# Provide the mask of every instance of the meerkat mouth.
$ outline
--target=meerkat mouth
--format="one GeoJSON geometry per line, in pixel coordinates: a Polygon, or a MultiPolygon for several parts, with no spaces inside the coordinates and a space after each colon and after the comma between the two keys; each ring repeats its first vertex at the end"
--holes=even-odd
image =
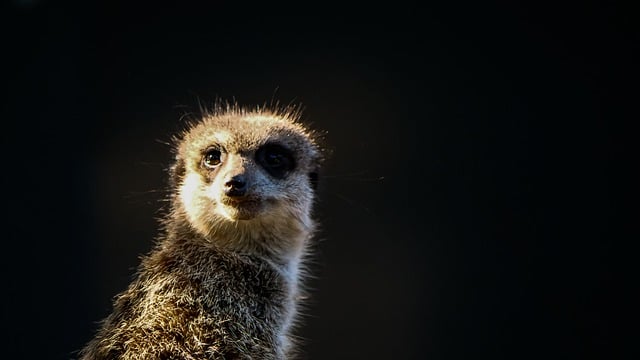
{"type": "Polygon", "coordinates": [[[220,202],[224,205],[224,212],[231,220],[249,220],[258,216],[264,209],[264,201],[258,198],[252,197],[233,198],[229,197],[223,197],[220,202]]]}

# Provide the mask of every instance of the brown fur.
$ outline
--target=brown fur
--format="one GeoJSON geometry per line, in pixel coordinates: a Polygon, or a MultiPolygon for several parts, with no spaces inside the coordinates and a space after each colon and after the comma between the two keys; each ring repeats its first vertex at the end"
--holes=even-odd
{"type": "Polygon", "coordinates": [[[112,314],[105,319],[95,338],[81,351],[81,359],[285,359],[295,355],[291,331],[296,319],[297,301],[301,297],[300,279],[307,246],[314,227],[310,214],[314,194],[312,181],[320,158],[319,150],[311,134],[297,122],[297,113],[277,110],[246,110],[233,106],[224,110],[219,108],[188,129],[177,141],[176,162],[172,169],[172,182],[171,208],[164,219],[163,230],[156,248],[143,259],[134,282],[116,298],[112,314]],[[257,150],[269,143],[281,144],[294,154],[296,166],[282,179],[277,179],[267,173],[256,160],[257,150]],[[219,192],[222,185],[229,177],[239,173],[246,175],[250,184],[249,193],[258,205],[250,205],[244,213],[225,202],[227,198],[219,192]],[[224,162],[214,170],[203,168],[203,152],[213,144],[224,151],[224,162]]]}

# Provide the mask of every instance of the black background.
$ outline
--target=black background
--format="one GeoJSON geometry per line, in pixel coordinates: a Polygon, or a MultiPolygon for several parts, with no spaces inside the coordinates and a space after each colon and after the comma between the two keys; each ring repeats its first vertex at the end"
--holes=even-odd
{"type": "Polygon", "coordinates": [[[166,7],[155,3],[12,1],[2,15],[5,92],[2,109],[3,183],[3,358],[69,359],[93,336],[97,322],[110,312],[111,298],[127,286],[140,257],[152,246],[171,157],[166,141],[185,124],[180,118],[219,97],[252,107],[273,100],[304,105],[304,120],[325,133],[330,154],[323,172],[316,215],[322,225],[315,247],[311,299],[300,335],[305,338],[304,359],[426,359],[623,358],[625,325],[630,315],[625,305],[638,283],[623,276],[634,268],[629,244],[638,241],[622,229],[633,217],[626,212],[630,174],[624,166],[632,137],[628,103],[638,98],[631,78],[638,35],[632,28],[634,13],[612,2],[516,3],[510,1],[425,3],[373,2],[358,5],[344,2],[255,3],[222,1],[166,7]]]}

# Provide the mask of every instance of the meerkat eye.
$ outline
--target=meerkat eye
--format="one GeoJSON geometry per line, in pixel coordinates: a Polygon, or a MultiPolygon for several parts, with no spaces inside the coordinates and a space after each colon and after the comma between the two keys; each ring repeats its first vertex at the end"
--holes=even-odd
{"type": "Polygon", "coordinates": [[[281,178],[285,176],[287,172],[291,171],[295,166],[295,162],[292,153],[287,149],[279,145],[273,144],[269,144],[260,148],[256,153],[257,161],[269,174],[277,178],[281,178]]]}
{"type": "Polygon", "coordinates": [[[219,150],[215,149],[210,149],[205,152],[205,153],[203,157],[203,163],[205,167],[210,168],[214,168],[220,164],[221,162],[221,153],[219,150]]]}

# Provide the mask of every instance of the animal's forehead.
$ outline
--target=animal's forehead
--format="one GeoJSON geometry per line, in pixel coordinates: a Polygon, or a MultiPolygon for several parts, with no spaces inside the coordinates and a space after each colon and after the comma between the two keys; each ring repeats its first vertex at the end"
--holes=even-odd
{"type": "Polygon", "coordinates": [[[281,118],[259,115],[254,116],[242,116],[209,118],[192,129],[185,139],[189,147],[188,151],[200,151],[212,146],[219,146],[230,152],[252,151],[267,143],[277,143],[292,149],[310,148],[314,147],[303,128],[296,124],[281,118]]]}

